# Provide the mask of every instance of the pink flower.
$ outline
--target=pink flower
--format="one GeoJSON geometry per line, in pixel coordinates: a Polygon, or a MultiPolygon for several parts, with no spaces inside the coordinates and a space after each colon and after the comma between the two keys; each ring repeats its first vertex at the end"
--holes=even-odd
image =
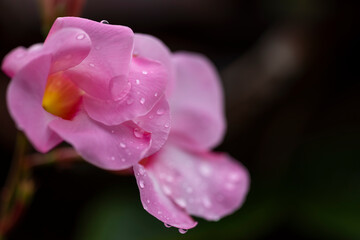
{"type": "Polygon", "coordinates": [[[225,123],[223,97],[220,81],[217,72],[211,63],[203,56],[190,53],[178,53],[171,55],[168,49],[158,40],[150,36],[135,34],[135,52],[140,56],[148,57],[162,62],[173,73],[170,84],[171,89],[167,88],[167,96],[169,100],[172,117],[172,128],[167,142],[160,151],[134,166],[134,173],[136,177],[144,209],[168,226],[173,226],[182,229],[181,232],[194,227],[197,223],[188,215],[192,215],[215,221],[233,212],[241,206],[247,194],[250,182],[249,173],[240,163],[224,153],[214,153],[209,150],[219,144],[223,137],[225,129],[225,123]]]}
{"type": "Polygon", "coordinates": [[[167,102],[163,96],[167,81],[168,73],[166,67],[158,62],[140,57],[133,57],[134,34],[128,27],[104,24],[80,18],[68,17],[57,19],[51,29],[44,43],[34,45],[27,49],[20,47],[16,48],[5,57],[2,66],[3,71],[12,78],[7,93],[8,108],[19,129],[23,130],[36,149],[41,152],[46,152],[64,140],[72,145],[83,158],[98,167],[115,170],[129,168],[143,158],[157,151],[164,143],[168,137],[170,116],[167,102]],[[156,114],[159,110],[163,114],[156,114]]]}

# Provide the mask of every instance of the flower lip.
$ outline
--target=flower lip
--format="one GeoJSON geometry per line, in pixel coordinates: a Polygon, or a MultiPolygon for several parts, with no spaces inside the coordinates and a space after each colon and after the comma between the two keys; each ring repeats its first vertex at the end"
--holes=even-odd
{"type": "Polygon", "coordinates": [[[79,110],[80,105],[82,101],[82,97],[84,93],[81,89],[79,89],[63,72],[59,72],[54,74],[49,75],[46,86],[44,94],[42,101],[42,107],[48,112],[54,115],[62,118],[67,120],[71,120],[76,114],[79,110]]]}

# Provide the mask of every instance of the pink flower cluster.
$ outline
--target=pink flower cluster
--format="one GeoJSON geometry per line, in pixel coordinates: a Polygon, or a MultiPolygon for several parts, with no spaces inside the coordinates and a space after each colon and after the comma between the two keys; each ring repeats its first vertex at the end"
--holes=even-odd
{"type": "Polygon", "coordinates": [[[225,129],[223,94],[218,75],[213,65],[203,56],[187,52],[173,53],[159,40],[151,36],[140,34],[135,34],[127,27],[100,23],[81,18],[67,17],[57,19],[43,44],[36,44],[27,49],[19,47],[10,52],[3,61],[2,68],[5,73],[12,78],[8,89],[7,100],[9,110],[19,129],[24,132],[38,151],[47,152],[63,141],[69,142],[86,161],[104,169],[119,170],[132,167],[139,187],[141,199],[144,209],[167,225],[183,229],[193,228],[197,223],[189,216],[192,215],[210,220],[217,220],[233,212],[241,206],[247,194],[250,182],[248,172],[240,163],[224,153],[215,153],[210,150],[221,142],[225,129]]]}

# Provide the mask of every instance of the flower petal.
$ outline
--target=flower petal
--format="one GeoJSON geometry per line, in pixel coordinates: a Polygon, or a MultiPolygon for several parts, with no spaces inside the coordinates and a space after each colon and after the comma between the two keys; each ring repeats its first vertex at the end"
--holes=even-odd
{"type": "Polygon", "coordinates": [[[23,47],[18,47],[12,50],[11,52],[6,55],[3,61],[2,65],[2,69],[8,76],[12,78],[18,71],[28,63],[39,56],[43,54],[42,49],[42,44],[38,43],[33,45],[27,49],[23,47]]]}
{"type": "Polygon", "coordinates": [[[225,119],[223,107],[223,95],[219,77],[213,65],[203,56],[189,53],[176,53],[173,58],[176,74],[176,81],[174,91],[170,99],[170,105],[172,113],[173,121],[172,125],[171,138],[176,139],[177,143],[188,149],[195,150],[204,150],[216,146],[221,140],[224,134],[225,128],[225,119]]]}
{"type": "Polygon", "coordinates": [[[159,150],[165,143],[168,137],[170,130],[170,112],[168,103],[164,95],[159,101],[152,109],[149,113],[144,116],[139,117],[134,119],[137,125],[147,132],[151,133],[151,146],[147,153],[144,157],[150,156],[159,150]]]}
{"type": "Polygon", "coordinates": [[[133,46],[133,33],[131,29],[124,26],[105,24],[81,18],[71,17],[66,17],[62,18],[58,18],[53,25],[50,31],[49,36],[64,28],[78,28],[83,30],[89,36],[92,43],[92,48],[88,56],[82,63],[67,71],[67,74],[70,75],[77,85],[90,95],[96,98],[105,99],[118,99],[123,93],[122,89],[116,90],[118,89],[112,90],[111,81],[114,77],[126,79],[132,54],[133,46]]]}
{"type": "Polygon", "coordinates": [[[182,229],[189,229],[195,227],[197,224],[186,212],[174,204],[161,190],[155,177],[142,166],[138,164],[133,167],[135,176],[137,180],[138,185],[142,204],[145,210],[158,219],[163,222],[171,226],[176,227],[182,229]]]}
{"type": "Polygon", "coordinates": [[[35,58],[20,70],[11,81],[7,93],[7,100],[9,111],[16,123],[19,129],[24,131],[36,149],[41,152],[46,152],[62,141],[62,139],[48,127],[49,122],[56,118],[56,117],[45,111],[41,104],[49,71],[50,71],[51,55],[43,55],[35,58]]]}
{"type": "Polygon", "coordinates": [[[247,170],[238,162],[226,154],[210,153],[190,153],[168,143],[145,165],[148,172],[155,176],[158,184],[171,199],[190,214],[204,218],[208,220],[217,220],[233,212],[241,206],[248,192],[250,179],[247,170]]]}
{"type": "Polygon", "coordinates": [[[75,66],[79,64],[86,58],[89,53],[91,49],[91,41],[88,35],[83,30],[76,28],[66,28],[58,31],[53,34],[48,36],[43,46],[43,51],[50,52],[53,54],[53,63],[51,69],[51,73],[61,71],[75,66]]]}
{"type": "Polygon", "coordinates": [[[70,143],[83,158],[93,164],[101,168],[112,170],[120,170],[128,168],[140,161],[150,146],[151,136],[149,133],[145,134],[140,138],[135,136],[134,131],[139,127],[130,121],[114,126],[107,126],[90,119],[84,111],[81,111],[70,121],[59,118],[51,122],[49,126],[60,136],[66,141],[70,143]]]}
{"type": "Polygon", "coordinates": [[[134,50],[133,54],[136,55],[161,62],[166,68],[169,74],[167,86],[166,91],[166,96],[170,96],[174,86],[175,73],[173,67],[171,53],[169,49],[162,41],[155,37],[150,35],[136,33],[134,40],[134,50]]]}
{"type": "Polygon", "coordinates": [[[118,101],[102,101],[86,96],[84,98],[84,102],[85,108],[91,118],[107,125],[112,125],[119,124],[123,122],[148,113],[159,100],[163,94],[165,89],[168,76],[166,70],[162,64],[139,57],[135,57],[132,61],[130,71],[128,78],[131,87],[125,97],[118,101]]]}

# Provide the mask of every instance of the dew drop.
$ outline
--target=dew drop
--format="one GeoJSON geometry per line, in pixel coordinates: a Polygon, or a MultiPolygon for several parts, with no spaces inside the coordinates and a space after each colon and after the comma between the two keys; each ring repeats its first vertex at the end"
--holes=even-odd
{"type": "Polygon", "coordinates": [[[89,66],[94,67],[96,66],[92,63],[90,63],[89,66]]]}
{"type": "Polygon", "coordinates": [[[211,200],[210,202],[209,198],[205,197],[204,199],[203,197],[203,203],[206,208],[210,208],[212,205],[211,200]]]}
{"type": "Polygon", "coordinates": [[[140,101],[141,104],[144,104],[145,103],[145,99],[143,98],[141,98],[140,101]]]}
{"type": "Polygon", "coordinates": [[[145,171],[143,167],[141,167],[139,168],[139,172],[142,176],[145,172],[145,171]]]}
{"type": "Polygon", "coordinates": [[[110,23],[106,20],[101,20],[100,23],[104,24],[108,24],[110,23]]]}
{"type": "Polygon", "coordinates": [[[150,114],[149,119],[153,119],[154,117],[155,116],[151,115],[150,114]]]}
{"type": "Polygon", "coordinates": [[[143,180],[140,180],[139,183],[140,188],[144,188],[144,184],[143,180]]]}
{"type": "Polygon", "coordinates": [[[141,84],[140,83],[140,80],[138,79],[135,80],[137,85],[141,84]]]}
{"type": "Polygon", "coordinates": [[[166,195],[170,195],[172,193],[171,189],[167,186],[166,185],[162,187],[164,188],[162,188],[164,192],[166,195]]]}
{"type": "Polygon", "coordinates": [[[126,144],[122,143],[120,143],[120,147],[122,148],[126,148],[126,144]]]}
{"type": "Polygon", "coordinates": [[[111,160],[114,161],[115,159],[115,157],[113,156],[111,156],[111,160]]]}
{"type": "Polygon", "coordinates": [[[164,113],[164,109],[159,108],[156,113],[159,115],[163,115],[164,113]]]}
{"type": "Polygon", "coordinates": [[[179,229],[179,231],[182,235],[183,234],[187,233],[188,230],[186,229],[179,229]]]}
{"type": "Polygon", "coordinates": [[[164,226],[167,228],[171,228],[171,225],[170,225],[166,223],[164,223],[164,226]]]}
{"type": "Polygon", "coordinates": [[[143,130],[139,128],[135,128],[134,131],[134,136],[138,138],[143,138],[144,136],[144,130],[143,130]]]}
{"type": "Polygon", "coordinates": [[[150,200],[148,198],[147,203],[150,203],[150,200]]]}
{"type": "Polygon", "coordinates": [[[169,127],[169,124],[165,124],[164,127],[167,128],[169,127]]]}
{"type": "Polygon", "coordinates": [[[142,74],[147,75],[148,73],[148,72],[144,70],[143,72],[142,70],[142,74]]]}
{"type": "Polygon", "coordinates": [[[124,162],[127,160],[124,158],[122,158],[121,161],[124,162]]]}
{"type": "Polygon", "coordinates": [[[114,130],[110,130],[112,131],[110,132],[114,134],[116,132],[114,130]]]}
{"type": "Polygon", "coordinates": [[[185,208],[186,206],[186,201],[184,199],[180,198],[179,199],[175,199],[175,201],[180,207],[185,208]]]}
{"type": "Polygon", "coordinates": [[[76,36],[77,41],[78,40],[81,40],[85,38],[85,35],[84,34],[80,34],[76,36]]]}
{"type": "Polygon", "coordinates": [[[160,215],[163,213],[160,211],[156,212],[160,215]]]}
{"type": "Polygon", "coordinates": [[[156,98],[158,95],[157,91],[154,95],[156,98]]]}

